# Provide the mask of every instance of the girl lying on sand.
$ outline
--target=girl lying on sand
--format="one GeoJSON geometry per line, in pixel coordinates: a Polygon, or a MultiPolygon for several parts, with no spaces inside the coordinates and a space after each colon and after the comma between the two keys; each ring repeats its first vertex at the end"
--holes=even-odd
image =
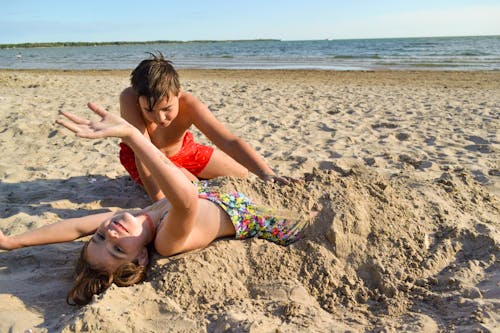
{"type": "Polygon", "coordinates": [[[72,131],[79,137],[92,139],[110,137],[120,137],[140,158],[151,172],[166,198],[138,211],[109,212],[64,220],[18,235],[6,236],[0,231],[0,249],[9,250],[30,246],[71,241],[92,234],[92,238],[84,245],[76,269],[76,280],[67,298],[68,302],[83,304],[89,303],[94,294],[102,293],[113,283],[119,286],[129,286],[144,280],[149,257],[147,247],[151,244],[160,255],[167,256],[205,247],[217,238],[231,236],[241,239],[252,237],[264,238],[282,245],[286,245],[298,239],[306,221],[295,221],[274,216],[267,210],[260,209],[253,204],[249,198],[239,192],[227,193],[212,191],[201,185],[193,185],[177,167],[133,126],[123,119],[106,111],[94,104],[88,103],[89,108],[101,117],[101,121],[90,121],[65,112],[62,114],[69,120],[58,120],[58,123],[72,131]]]}

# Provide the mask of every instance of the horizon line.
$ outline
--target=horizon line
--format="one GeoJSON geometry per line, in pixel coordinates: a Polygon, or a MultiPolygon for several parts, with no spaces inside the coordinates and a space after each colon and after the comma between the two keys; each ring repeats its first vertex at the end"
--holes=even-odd
{"type": "Polygon", "coordinates": [[[349,40],[364,40],[387,39],[400,39],[423,38],[456,38],[479,37],[500,37],[500,34],[488,35],[446,35],[424,36],[387,37],[365,37],[343,38],[333,38],[305,39],[290,39],[268,38],[242,39],[214,39],[174,40],[152,40],[140,41],[136,40],[128,41],[123,40],[121,41],[60,41],[38,42],[1,43],[0,44],[0,48],[10,48],[32,46],[30,47],[66,46],[65,44],[70,44],[68,46],[79,46],[76,44],[86,44],[80,46],[124,44],[142,44],[167,43],[205,43],[228,42],[245,42],[262,41],[266,42],[277,41],[319,41],[326,40],[330,41],[349,40]]]}

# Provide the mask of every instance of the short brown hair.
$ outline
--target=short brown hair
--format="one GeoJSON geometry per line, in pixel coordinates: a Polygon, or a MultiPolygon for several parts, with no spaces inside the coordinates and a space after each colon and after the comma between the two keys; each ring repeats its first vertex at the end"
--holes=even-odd
{"type": "Polygon", "coordinates": [[[178,74],[171,61],[165,59],[161,52],[157,52],[155,53],[150,53],[150,58],[141,61],[137,67],[131,72],[131,81],[132,87],[139,96],[145,96],[147,99],[149,108],[152,110],[155,104],[160,100],[165,97],[168,99],[173,95],[177,95],[180,90],[180,83],[178,74]]]}
{"type": "Polygon", "coordinates": [[[122,265],[113,273],[95,269],[85,260],[85,253],[89,243],[87,242],[83,247],[76,265],[75,272],[75,281],[71,289],[68,293],[66,301],[71,305],[84,305],[89,303],[92,299],[93,295],[100,294],[110,287],[113,282],[120,287],[130,286],[141,282],[145,280],[147,267],[139,265],[137,262],[132,262],[122,265]]]}

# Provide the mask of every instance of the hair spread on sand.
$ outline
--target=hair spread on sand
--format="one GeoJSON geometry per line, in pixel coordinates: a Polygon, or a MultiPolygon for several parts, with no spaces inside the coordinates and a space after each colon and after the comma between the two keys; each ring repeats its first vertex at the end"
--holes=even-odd
{"type": "Polygon", "coordinates": [[[102,293],[114,283],[120,287],[127,287],[144,281],[146,277],[147,266],[138,265],[135,261],[122,265],[113,273],[111,273],[93,268],[85,259],[85,253],[89,243],[86,242],[81,251],[75,270],[75,281],[71,289],[68,293],[66,301],[71,305],[86,305],[91,301],[93,296],[102,293]]]}

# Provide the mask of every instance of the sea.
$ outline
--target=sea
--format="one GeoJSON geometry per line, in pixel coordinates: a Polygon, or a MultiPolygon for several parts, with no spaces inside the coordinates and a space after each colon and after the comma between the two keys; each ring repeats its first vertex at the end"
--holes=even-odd
{"type": "Polygon", "coordinates": [[[204,41],[83,46],[8,48],[0,48],[0,69],[112,70],[117,69],[126,70],[133,69],[140,61],[148,56],[148,52],[160,52],[172,61],[177,68],[224,69],[310,69],[333,70],[458,70],[462,71],[479,70],[500,70],[500,36],[474,36],[470,37],[442,37],[412,38],[305,40],[301,41],[269,40],[219,41],[204,41]]]}

